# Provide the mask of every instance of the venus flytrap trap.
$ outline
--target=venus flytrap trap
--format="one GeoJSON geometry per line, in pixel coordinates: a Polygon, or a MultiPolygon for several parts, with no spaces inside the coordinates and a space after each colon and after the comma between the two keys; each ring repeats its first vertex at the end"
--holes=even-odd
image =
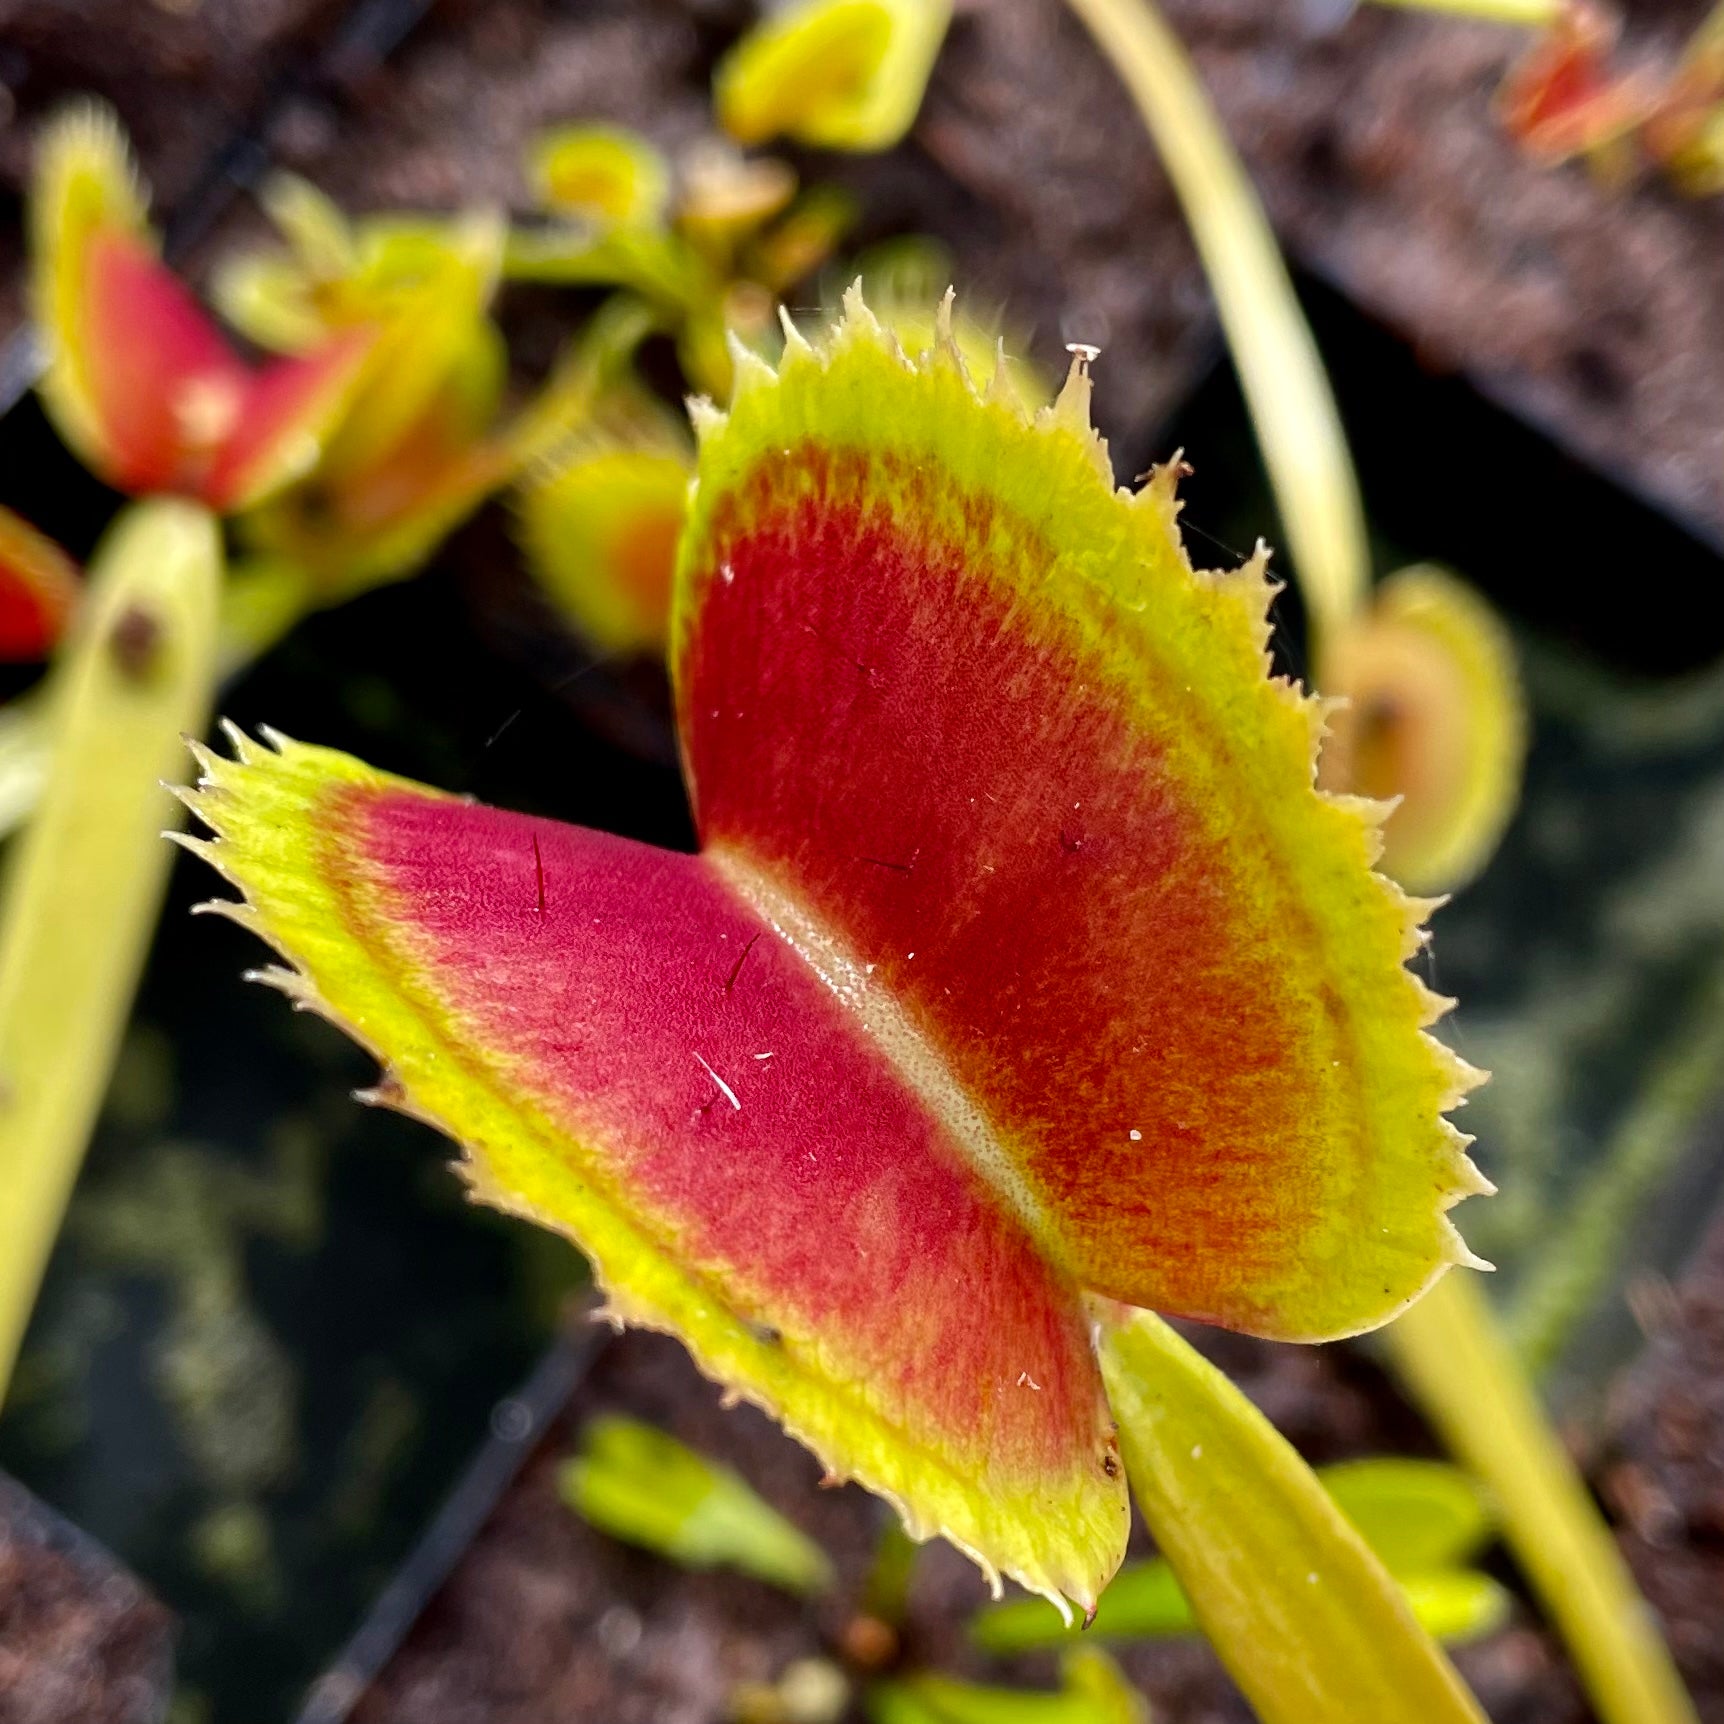
{"type": "Polygon", "coordinates": [[[599,124],[559,126],[540,135],[530,146],[527,163],[529,184],[540,206],[553,214],[589,221],[596,225],[657,228],[665,216],[672,176],[666,158],[646,140],[625,128],[599,124]]]}
{"type": "Polygon", "coordinates": [[[513,497],[517,536],[529,568],[543,591],[580,637],[607,655],[661,654],[667,640],[676,549],[685,519],[693,458],[686,440],[658,424],[656,414],[616,431],[596,422],[587,432],[571,437],[554,456],[524,477],[513,497]]]}
{"type": "Polygon", "coordinates": [[[104,481],[133,494],[170,493],[192,497],[221,513],[253,504],[307,471],[344,407],[370,346],[366,331],[348,330],[301,356],[255,367],[240,358],[161,260],[146,217],[147,201],[119,128],[107,110],[86,103],[66,112],[42,137],[29,210],[32,308],[46,363],[40,390],[50,415],[70,446],[104,481]]]}
{"type": "Polygon", "coordinates": [[[706,1372],[773,1413],[830,1468],[887,1496],[919,1539],[938,1534],[1064,1608],[1091,1612],[1125,1549],[1126,1471],[1156,1406],[1241,1453],[1224,1507],[1193,1484],[1215,1467],[1159,1458],[1152,1518],[1200,1612],[1276,1569],[1207,1571],[1221,1520],[1292,1521],[1348,1590],[1277,1592],[1282,1661],[1302,1669],[1339,1719],[1358,1681],[1375,1693],[1412,1671],[1420,1724],[1477,1713],[1355,1533],[1232,1388],[1130,1302],[1288,1340],[1352,1333],[1386,1321],[1468,1255],[1445,1212],[1483,1184],[1444,1115],[1478,1077],[1424,1031],[1444,1006],[1407,971],[1423,908],[1373,872],[1375,809],[1312,788],[1321,707],[1266,674],[1268,585],[1259,562],[1227,575],[1195,574],[1178,541],[1171,469],[1136,494],[1115,491],[1078,362],[1055,404],[1031,419],[1001,374],[979,391],[947,334],[912,364],[856,297],[817,349],[791,333],[778,372],[742,349],[729,413],[698,407],[699,471],[671,615],[678,724],[702,848],[683,856],[465,803],[286,738],[210,755],[189,801],[214,838],[188,841],[245,895],[221,906],[287,960],[263,978],[350,1030],[385,1066],[373,1098],[437,1125],[462,1144],[474,1195],[570,1235],[588,1252],[614,1317],[678,1333],[706,1372]],[[1352,1646],[1368,1675],[1330,1658],[1306,1600],[1374,1600],[1373,1632],[1352,1646]]]}
{"type": "Polygon", "coordinates": [[[1502,624],[1482,598],[1447,570],[1423,565],[1400,570],[1374,587],[1369,606],[1331,632],[1322,644],[1317,680],[1326,694],[1345,699],[1329,714],[1330,731],[1320,761],[1320,781],[1329,787],[1402,802],[1385,826],[1384,869],[1411,890],[1441,892],[1464,885],[1489,861],[1518,803],[1528,726],[1512,642],[1502,624]]]}
{"type": "Polygon", "coordinates": [[[267,199],[287,228],[290,250],[236,257],[218,280],[229,313],[254,340],[292,352],[357,325],[376,331],[373,348],[348,407],[315,468],[299,484],[241,517],[236,529],[256,566],[300,583],[304,607],[334,602],[415,571],[456,524],[517,472],[524,458],[515,427],[501,422],[508,356],[488,311],[500,274],[505,229],[500,219],[481,214],[436,224],[417,218],[374,218],[352,226],[306,186],[277,181],[267,199]]]}
{"type": "Polygon", "coordinates": [[[1616,11],[1597,0],[1377,0],[1404,8],[1461,14],[1538,32],[1504,79],[1495,104],[1504,130],[1531,158],[1550,164],[1583,159],[1605,183],[1622,185],[1649,165],[1660,170],[1677,190],[1694,198],[1724,192],[1724,5],[1714,5],[1697,26],[1675,66],[1617,71],[1612,62],[1621,31],[1616,11]]]}
{"type": "Polygon", "coordinates": [[[742,145],[757,145],[783,136],[817,148],[865,152],[885,150],[901,140],[915,119],[950,19],[950,0],[794,0],[756,25],[722,60],[714,76],[714,108],[721,126],[742,145]]]}
{"type": "Polygon", "coordinates": [[[643,301],[676,341],[682,370],[695,387],[723,400],[732,385],[731,335],[752,345],[771,338],[779,298],[827,261],[856,216],[853,200],[833,188],[815,187],[799,193],[796,172],[780,158],[744,156],[707,139],[669,165],[645,138],[613,128],[575,127],[550,131],[528,149],[527,176],[552,220],[546,225],[517,227],[509,233],[503,269],[510,279],[562,285],[616,287],[643,301]],[[662,176],[662,187],[652,198],[635,198],[621,185],[600,182],[600,168],[623,171],[608,155],[611,147],[633,157],[641,175],[662,176]],[[548,167],[573,155],[590,192],[585,203],[556,194],[548,167]]]}

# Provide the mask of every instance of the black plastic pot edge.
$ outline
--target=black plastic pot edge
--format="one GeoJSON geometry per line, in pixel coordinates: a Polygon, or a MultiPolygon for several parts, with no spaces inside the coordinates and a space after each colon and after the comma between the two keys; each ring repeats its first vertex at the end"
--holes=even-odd
{"type": "Polygon", "coordinates": [[[572,1317],[520,1387],[494,1404],[485,1439],[418,1541],[378,1597],[358,1629],[309,1690],[293,1724],[344,1724],[368,1689],[380,1675],[475,1538],[550,1426],[566,1407],[613,1336],[584,1309],[572,1317]]]}

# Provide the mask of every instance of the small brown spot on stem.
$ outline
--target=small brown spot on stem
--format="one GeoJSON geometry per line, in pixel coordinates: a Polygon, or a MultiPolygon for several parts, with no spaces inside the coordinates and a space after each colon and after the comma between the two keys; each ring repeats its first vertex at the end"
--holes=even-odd
{"type": "Polygon", "coordinates": [[[142,681],[150,674],[156,663],[164,631],[159,620],[140,606],[128,606],[115,621],[108,638],[109,649],[121,674],[131,681],[142,681]]]}

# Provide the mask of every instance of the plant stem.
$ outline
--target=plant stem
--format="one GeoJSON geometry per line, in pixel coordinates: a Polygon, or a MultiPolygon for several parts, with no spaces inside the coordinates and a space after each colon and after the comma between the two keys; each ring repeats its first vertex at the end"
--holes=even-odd
{"type": "Polygon", "coordinates": [[[1493,1489],[1509,1544],[1561,1632],[1603,1724],[1696,1724],[1696,1716],[1650,1613],[1576,1468],[1553,1432],[1483,1293],[1471,1277],[1454,1271],[1385,1331],[1394,1363],[1411,1392],[1453,1453],[1493,1489]]]}
{"type": "Polygon", "coordinates": [[[1400,1590],[1301,1458],[1229,1379],[1152,1314],[1113,1307],[1102,1310],[1099,1354],[1131,1485],[1146,1522],[1178,1578],[1203,1631],[1265,1724],[1484,1724],[1484,1716],[1445,1656],[1416,1622],[1400,1590]]]}
{"type": "Polygon", "coordinates": [[[48,748],[40,701],[35,695],[24,695],[0,705],[0,839],[5,838],[24,823],[40,797],[45,779],[48,748]]]}
{"type": "Polygon", "coordinates": [[[1563,12],[1565,0],[1375,0],[1376,4],[1403,10],[1425,11],[1535,29],[1547,28],[1555,24],[1563,12]]]}
{"type": "Polygon", "coordinates": [[[1261,203],[1184,49],[1151,0],[1068,0],[1129,89],[1175,188],[1202,259],[1262,452],[1316,637],[1320,640],[1357,609],[1369,583],[1369,548],[1359,488],[1336,404],[1317,348],[1261,203]]]}
{"type": "Polygon", "coordinates": [[[50,749],[45,791],[36,812],[15,845],[0,904],[0,1396],[1,1400],[107,1081],[152,931],[172,854],[160,835],[178,812],[159,780],[179,777],[188,763],[180,738],[205,722],[212,695],[221,557],[214,518],[186,502],[159,500],[131,506],[98,549],[87,596],[58,661],[44,712],[50,749]]]}

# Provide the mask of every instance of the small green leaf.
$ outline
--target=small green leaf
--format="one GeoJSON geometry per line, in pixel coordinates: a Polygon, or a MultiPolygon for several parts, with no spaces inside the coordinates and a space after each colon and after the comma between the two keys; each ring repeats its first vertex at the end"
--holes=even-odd
{"type": "Polygon", "coordinates": [[[617,1414],[598,1417],[587,1427],[583,1452],[563,1467],[558,1485],[566,1503],[596,1528],[620,1540],[647,1548],[688,1568],[731,1567],[797,1594],[817,1594],[833,1584],[832,1568],[822,1550],[760,1499],[738,1476],[647,1424],[617,1414]]]}
{"type": "Polygon", "coordinates": [[[1513,1606],[1510,1593],[1492,1577],[1474,1569],[1428,1570],[1398,1578],[1414,1614],[1426,1631],[1448,1645],[1463,1644],[1493,1633],[1505,1624],[1513,1606]]]}
{"type": "Polygon", "coordinates": [[[974,1684],[932,1672],[876,1685],[865,1698],[872,1724],[1151,1724],[1148,1706],[1104,1651],[1093,1647],[1072,1648],[1061,1661],[1062,1689],[1057,1693],[1042,1693],[974,1684]]]}
{"type": "Polygon", "coordinates": [[[1481,1488],[1468,1474],[1444,1462],[1397,1457],[1380,1457],[1346,1462],[1320,1469],[1317,1476],[1338,1506],[1388,1568],[1397,1577],[1457,1567],[1475,1555],[1491,1537],[1493,1518],[1481,1488]]]}

